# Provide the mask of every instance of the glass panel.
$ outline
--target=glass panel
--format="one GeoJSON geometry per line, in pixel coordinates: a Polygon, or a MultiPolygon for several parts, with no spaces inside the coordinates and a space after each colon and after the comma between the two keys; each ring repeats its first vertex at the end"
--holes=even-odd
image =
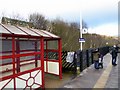
{"type": "Polygon", "coordinates": [[[58,38],[59,38],[59,37],[51,33],[44,30],[40,30],[43,32],[51,36],[51,37],[58,38]]]}
{"type": "Polygon", "coordinates": [[[31,61],[28,60],[24,62],[20,62],[20,72],[21,72],[33,69],[35,68],[35,63],[32,59],[31,61]]]}
{"type": "Polygon", "coordinates": [[[2,51],[12,51],[12,41],[10,40],[2,40],[2,51]]]}
{"type": "MultiPolygon", "coordinates": [[[[33,69],[37,67],[41,67],[40,60],[40,55],[38,54],[39,55],[34,55],[21,57],[17,58],[20,59],[20,72],[22,72],[33,69]]],[[[24,40],[22,41],[20,41],[20,54],[31,53],[35,52],[36,50],[36,52],[40,51],[39,46],[40,48],[40,40],[36,41],[37,40],[30,40],[32,41],[26,40],[27,41],[24,40]],[[35,46],[36,44],[36,48],[35,46]],[[38,43],[35,43],[36,42],[38,43]]]]}
{"type": "Polygon", "coordinates": [[[34,43],[36,42],[32,41],[20,41],[20,50],[34,50],[35,48],[34,43]]]}
{"type": "Polygon", "coordinates": [[[19,34],[26,35],[26,33],[25,33],[16,27],[11,25],[4,25],[5,27],[13,33],[15,34],[19,34]]]}
{"type": "Polygon", "coordinates": [[[0,78],[2,76],[3,77],[8,76],[13,74],[13,69],[12,71],[13,68],[12,59],[5,59],[1,61],[0,62],[1,62],[0,65],[0,74],[1,72],[0,78]]]}
{"type": "Polygon", "coordinates": [[[34,56],[30,56],[20,57],[20,72],[21,72],[33,69],[37,67],[41,67],[40,60],[40,55],[32,55],[34,56]]]}
{"type": "Polygon", "coordinates": [[[17,26],[27,33],[31,35],[38,36],[40,36],[29,29],[24,27],[21,27],[17,26]]]}
{"type": "Polygon", "coordinates": [[[44,51],[46,48],[46,41],[44,41],[44,51]]]}
{"type": "Polygon", "coordinates": [[[12,58],[8,59],[4,59],[2,60],[2,64],[7,64],[11,63],[12,65],[12,58]]]}
{"type": "Polygon", "coordinates": [[[58,52],[48,52],[48,57],[49,61],[50,59],[53,60],[58,60],[58,52]]]}
{"type": "Polygon", "coordinates": [[[12,41],[10,40],[2,40],[2,51],[0,53],[3,55],[12,55],[12,41]]]}
{"type": "Polygon", "coordinates": [[[25,53],[37,51],[40,51],[40,42],[38,41],[20,41],[20,50],[24,50],[25,53]],[[37,46],[35,46],[35,42],[37,42],[37,46]]]}
{"type": "Polygon", "coordinates": [[[40,31],[42,30],[35,29],[31,29],[34,31],[41,35],[41,36],[46,37],[50,37],[50,36],[42,32],[40,31]]]}
{"type": "Polygon", "coordinates": [[[57,51],[58,47],[58,41],[48,41],[48,47],[46,48],[51,49],[56,49],[57,51]]]}
{"type": "MultiPolygon", "coordinates": [[[[13,69],[12,58],[8,58],[10,59],[0,59],[0,63],[1,61],[0,66],[0,72],[2,75],[2,77],[8,76],[13,74],[13,70],[11,69],[13,69]]],[[[12,55],[12,41],[10,40],[5,40],[7,39],[3,40],[2,41],[2,47],[1,45],[2,50],[0,52],[0,56],[1,56],[4,55],[2,56],[7,55],[12,55]]]]}
{"type": "Polygon", "coordinates": [[[10,35],[10,32],[5,29],[5,28],[0,25],[0,33],[9,33],[10,35]]]}

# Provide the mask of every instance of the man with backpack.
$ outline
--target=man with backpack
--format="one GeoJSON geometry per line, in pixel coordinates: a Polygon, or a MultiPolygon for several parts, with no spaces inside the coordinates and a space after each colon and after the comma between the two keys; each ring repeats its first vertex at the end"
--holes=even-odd
{"type": "Polygon", "coordinates": [[[111,52],[110,53],[112,56],[112,65],[115,66],[117,65],[116,62],[118,50],[118,47],[115,45],[114,45],[111,52]]]}

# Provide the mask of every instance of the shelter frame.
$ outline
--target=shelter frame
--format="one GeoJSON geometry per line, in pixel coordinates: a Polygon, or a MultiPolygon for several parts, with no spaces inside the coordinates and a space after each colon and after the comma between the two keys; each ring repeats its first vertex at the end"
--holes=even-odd
{"type": "MultiPolygon", "coordinates": [[[[0,89],[4,89],[10,83],[11,83],[14,85],[10,87],[15,89],[14,90],[16,90],[17,87],[18,89],[18,83],[19,85],[18,79],[20,79],[26,82],[26,84],[24,88],[31,88],[29,89],[36,88],[44,88],[45,84],[44,75],[45,71],[47,73],[53,74],[59,76],[60,79],[62,79],[62,66],[61,57],[62,47],[62,43],[61,38],[45,37],[41,36],[23,35],[11,33],[12,34],[2,33],[1,32],[0,37],[2,41],[6,40],[10,40],[12,43],[12,51],[3,52],[0,52],[1,53],[0,60],[2,60],[2,61],[6,59],[12,59],[12,63],[5,64],[1,64],[0,67],[7,65],[12,64],[12,70],[11,68],[12,73],[11,75],[5,76],[0,77],[0,84],[3,84],[1,88],[0,89]],[[35,68],[24,71],[21,71],[20,68],[21,67],[20,62],[21,62],[20,59],[21,57],[25,57],[26,56],[35,56],[34,64],[35,62],[35,68]],[[20,42],[18,41],[23,41],[27,39],[29,41],[30,39],[34,41],[35,42],[34,47],[35,47],[34,52],[24,53],[21,54],[20,52],[24,52],[28,50],[20,50],[20,42]],[[59,63],[56,65],[58,65],[59,73],[49,72],[49,70],[47,70],[51,67],[48,67],[51,62],[59,63]],[[58,50],[53,50],[48,49],[48,42],[51,41],[57,41],[58,43],[58,50]],[[57,52],[58,54],[58,60],[49,60],[48,57],[48,52],[57,52]],[[41,63],[40,62],[41,66],[40,67],[36,65],[39,63],[39,62],[36,62],[38,58],[36,56],[39,55],[40,55],[40,57],[39,59],[41,63]],[[29,78],[25,79],[20,77],[26,75],[29,73],[30,74],[29,78]],[[37,43],[38,41],[40,45],[39,46],[40,51],[37,51],[37,43]],[[40,75],[38,76],[40,81],[38,81],[36,82],[36,79],[35,79],[38,74],[40,75]],[[10,55],[4,55],[4,53],[9,53],[7,52],[12,52],[12,54],[10,55]],[[35,78],[33,75],[35,71],[36,75],[35,78]],[[46,58],[44,58],[44,55],[46,51],[46,58]],[[29,83],[32,79],[33,83],[29,83]],[[46,45],[44,45],[44,42],[46,42],[46,45]],[[46,47],[46,49],[43,48],[46,47]],[[4,84],[2,83],[5,82],[4,84]],[[46,71],[45,69],[46,67],[46,71]],[[39,77],[40,76],[42,77],[39,77]],[[38,82],[40,83],[37,83],[38,82]],[[36,84],[36,87],[35,85],[36,84]]],[[[1,75],[5,72],[9,72],[7,71],[3,71],[2,70],[1,75]]],[[[26,64],[32,64],[30,63],[32,62],[28,63],[26,64]]],[[[7,30],[9,31],[8,28],[7,30]]]]}

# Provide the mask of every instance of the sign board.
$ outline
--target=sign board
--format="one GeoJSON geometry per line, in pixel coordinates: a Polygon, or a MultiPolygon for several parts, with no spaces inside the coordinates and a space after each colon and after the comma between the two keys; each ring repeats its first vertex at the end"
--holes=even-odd
{"type": "Polygon", "coordinates": [[[83,38],[79,38],[79,42],[85,42],[85,39],[83,38]]]}

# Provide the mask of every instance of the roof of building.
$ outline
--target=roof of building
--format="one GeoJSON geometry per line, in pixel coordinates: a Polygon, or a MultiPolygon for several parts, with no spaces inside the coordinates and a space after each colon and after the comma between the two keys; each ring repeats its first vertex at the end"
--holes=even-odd
{"type": "Polygon", "coordinates": [[[0,34],[5,34],[18,35],[32,36],[44,37],[47,38],[60,38],[60,37],[53,34],[47,31],[43,30],[33,29],[34,28],[23,27],[15,25],[4,24],[0,23],[0,34]]]}

